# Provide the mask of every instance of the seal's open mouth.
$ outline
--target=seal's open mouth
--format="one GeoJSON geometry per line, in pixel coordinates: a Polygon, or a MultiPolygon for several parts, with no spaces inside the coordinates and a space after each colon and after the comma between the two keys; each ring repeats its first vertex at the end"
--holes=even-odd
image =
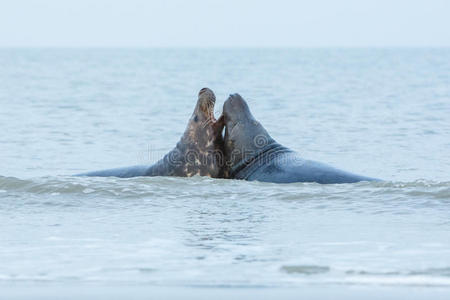
{"type": "Polygon", "coordinates": [[[199,108],[204,114],[206,118],[206,122],[207,124],[211,123],[215,123],[217,121],[214,115],[214,109],[216,98],[213,92],[213,91],[208,88],[202,88],[199,92],[199,108]]]}

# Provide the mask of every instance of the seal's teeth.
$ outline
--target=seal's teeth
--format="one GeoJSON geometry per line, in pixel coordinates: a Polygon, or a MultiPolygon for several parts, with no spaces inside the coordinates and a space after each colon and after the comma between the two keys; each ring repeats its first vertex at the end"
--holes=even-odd
{"type": "Polygon", "coordinates": [[[198,96],[199,94],[199,97],[203,95],[204,94],[206,94],[207,97],[213,99],[215,102],[215,96],[214,92],[210,89],[206,87],[204,88],[203,88],[199,91],[198,96]]]}
{"type": "Polygon", "coordinates": [[[216,120],[214,114],[213,106],[210,110],[209,108],[208,115],[208,119],[215,122],[216,120]]]}
{"type": "Polygon", "coordinates": [[[203,88],[199,91],[198,96],[200,98],[214,102],[215,102],[216,98],[214,93],[211,89],[204,87],[206,88],[203,88]]]}

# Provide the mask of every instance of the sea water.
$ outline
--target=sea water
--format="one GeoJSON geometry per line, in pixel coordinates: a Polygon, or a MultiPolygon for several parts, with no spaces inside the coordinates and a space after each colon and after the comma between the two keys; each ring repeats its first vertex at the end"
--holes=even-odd
{"type": "Polygon", "coordinates": [[[315,289],[343,287],[394,287],[404,291],[412,287],[427,291],[450,290],[450,49],[394,49],[1,49],[0,57],[0,289],[11,293],[32,286],[44,286],[48,288],[86,286],[110,288],[120,286],[155,288],[168,287],[176,291],[188,287],[232,289],[239,288],[315,289]],[[216,118],[228,94],[238,92],[247,100],[253,114],[278,142],[299,152],[303,157],[320,161],[359,174],[384,179],[380,182],[332,185],[310,183],[278,184],[198,177],[190,178],[161,177],[124,179],[73,177],[74,173],[139,164],[152,164],[173,148],[182,134],[195,105],[198,91],[209,86],[216,94],[216,118]]]}

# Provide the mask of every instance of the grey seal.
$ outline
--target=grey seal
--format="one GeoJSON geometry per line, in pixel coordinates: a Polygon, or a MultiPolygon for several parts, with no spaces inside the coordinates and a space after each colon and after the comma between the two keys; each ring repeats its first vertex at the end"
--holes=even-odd
{"type": "Polygon", "coordinates": [[[214,107],[216,98],[212,90],[208,88],[204,88],[200,90],[195,108],[190,118],[185,131],[175,148],[168,153],[161,159],[152,165],[141,165],[96,171],[80,174],[77,176],[98,176],[102,177],[111,176],[126,178],[140,176],[170,176],[189,177],[197,175],[201,176],[218,177],[223,177],[223,166],[224,162],[223,153],[223,140],[222,133],[224,125],[223,116],[216,120],[214,116],[214,107]]]}
{"type": "Polygon", "coordinates": [[[255,180],[265,182],[282,183],[305,182],[315,182],[324,184],[343,183],[352,183],[362,181],[371,181],[379,179],[362,176],[338,169],[323,163],[304,159],[296,152],[276,142],[261,124],[253,117],[245,100],[238,94],[233,94],[224,102],[223,111],[225,126],[224,148],[225,154],[225,166],[224,177],[234,179],[255,180]]]}

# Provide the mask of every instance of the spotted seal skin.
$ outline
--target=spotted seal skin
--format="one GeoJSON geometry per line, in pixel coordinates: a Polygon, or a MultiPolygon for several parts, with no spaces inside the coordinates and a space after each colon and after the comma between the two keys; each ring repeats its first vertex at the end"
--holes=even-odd
{"type": "Polygon", "coordinates": [[[223,166],[224,162],[223,153],[223,148],[224,144],[222,134],[224,124],[222,116],[217,121],[214,116],[215,94],[208,88],[204,88],[199,91],[197,103],[183,135],[174,149],[164,156],[161,160],[150,166],[143,165],[97,171],[77,175],[82,176],[98,176],[102,177],[111,176],[126,178],[140,176],[170,176],[189,177],[197,175],[202,176],[207,176],[216,178],[223,177],[223,166]]]}
{"type": "Polygon", "coordinates": [[[277,143],[257,120],[253,117],[245,100],[238,94],[233,94],[224,102],[223,113],[225,124],[225,136],[224,140],[225,162],[224,178],[255,180],[265,182],[283,183],[304,182],[315,182],[324,184],[341,183],[350,183],[362,181],[372,181],[376,179],[350,173],[319,162],[304,159],[296,152],[277,143]]]}

